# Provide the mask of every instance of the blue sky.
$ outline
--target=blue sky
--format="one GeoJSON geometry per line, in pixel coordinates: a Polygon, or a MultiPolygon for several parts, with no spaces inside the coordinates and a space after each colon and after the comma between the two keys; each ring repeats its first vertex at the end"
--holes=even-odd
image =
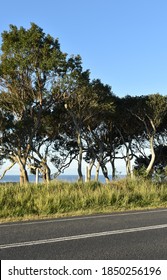
{"type": "Polygon", "coordinates": [[[119,96],[132,95],[138,95],[154,93],[167,94],[167,37],[166,33],[167,27],[167,0],[46,0],[29,0],[25,1],[21,0],[7,0],[1,2],[0,27],[0,33],[9,29],[9,24],[13,24],[19,27],[22,26],[26,28],[30,28],[30,22],[33,22],[40,26],[43,30],[59,40],[61,45],[61,49],[69,54],[81,54],[84,69],[90,69],[91,74],[91,78],[100,78],[102,82],[109,84],[115,94],[119,96]]]}
{"type": "Polygon", "coordinates": [[[30,27],[30,22],[33,22],[40,26],[44,31],[59,39],[63,51],[69,54],[80,54],[83,60],[83,65],[85,69],[90,69],[91,73],[91,78],[99,78],[105,83],[111,85],[113,90],[116,95],[123,96],[127,94],[134,95],[148,94],[158,92],[162,94],[167,94],[167,37],[166,33],[167,25],[167,0],[46,0],[29,0],[25,1],[21,0],[7,0],[1,2],[0,29],[0,33],[9,29],[9,24],[13,24],[17,26],[30,27]]]}

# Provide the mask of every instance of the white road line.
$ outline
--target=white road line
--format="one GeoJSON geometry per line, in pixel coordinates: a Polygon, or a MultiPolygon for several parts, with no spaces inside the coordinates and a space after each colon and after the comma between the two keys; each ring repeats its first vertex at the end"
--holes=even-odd
{"type": "Polygon", "coordinates": [[[106,236],[111,235],[115,235],[120,234],[137,232],[144,231],[154,230],[158,229],[162,229],[167,228],[167,224],[163,224],[161,225],[147,226],[145,227],[133,228],[118,230],[102,232],[87,234],[78,235],[72,236],[63,237],[55,238],[51,239],[39,240],[25,242],[6,244],[0,245],[0,249],[5,249],[21,247],[39,245],[53,243],[75,240],[91,238],[98,237],[106,236]]]}
{"type": "Polygon", "coordinates": [[[104,218],[120,216],[140,215],[144,214],[159,213],[163,212],[167,212],[167,209],[162,209],[160,210],[150,210],[146,211],[132,212],[108,214],[100,215],[95,215],[79,217],[64,218],[58,219],[60,218],[55,219],[36,221],[28,222],[24,222],[4,224],[0,224],[0,228],[3,227],[7,227],[20,226],[24,225],[24,226],[28,225],[39,224],[52,223],[61,222],[65,222],[79,220],[96,219],[100,218],[104,218]]]}

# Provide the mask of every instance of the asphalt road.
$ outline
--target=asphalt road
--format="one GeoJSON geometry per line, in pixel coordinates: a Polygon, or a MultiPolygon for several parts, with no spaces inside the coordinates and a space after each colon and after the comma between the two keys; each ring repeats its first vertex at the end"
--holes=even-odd
{"type": "Polygon", "coordinates": [[[58,260],[67,259],[65,260],[80,259],[100,260],[113,259],[117,260],[136,259],[144,260],[160,259],[167,259],[167,209],[158,209],[160,210],[140,211],[128,212],[89,216],[83,217],[77,217],[58,219],[0,224],[0,259],[7,260],[35,259],[58,260]]]}

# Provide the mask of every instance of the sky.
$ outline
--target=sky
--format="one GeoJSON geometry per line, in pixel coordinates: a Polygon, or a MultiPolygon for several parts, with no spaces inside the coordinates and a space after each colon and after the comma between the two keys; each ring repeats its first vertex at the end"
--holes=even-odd
{"type": "MultiPolygon", "coordinates": [[[[61,50],[71,55],[81,54],[84,69],[90,69],[92,79],[101,79],[102,82],[111,86],[114,93],[121,97],[127,95],[142,95],[156,93],[167,95],[167,37],[166,33],[167,27],[167,0],[46,0],[6,0],[1,2],[0,25],[0,33],[9,29],[9,23],[18,27],[22,26],[28,30],[32,21],[42,28],[45,33],[59,39],[61,50]]],[[[0,45],[2,41],[0,38],[0,45]]]]}

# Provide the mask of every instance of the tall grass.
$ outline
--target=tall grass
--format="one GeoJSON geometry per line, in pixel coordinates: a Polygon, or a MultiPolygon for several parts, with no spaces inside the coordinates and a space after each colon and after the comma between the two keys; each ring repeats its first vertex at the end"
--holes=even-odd
{"type": "Polygon", "coordinates": [[[18,184],[0,184],[0,220],[6,219],[27,218],[53,216],[71,215],[76,214],[105,212],[109,211],[153,207],[167,207],[167,183],[157,185],[150,181],[141,179],[129,180],[131,179],[124,179],[119,181],[114,181],[107,185],[104,185],[96,182],[84,183],[74,183],[52,182],[47,186],[44,184],[37,184],[39,185],[30,184],[26,186],[21,186],[18,184]]]}

